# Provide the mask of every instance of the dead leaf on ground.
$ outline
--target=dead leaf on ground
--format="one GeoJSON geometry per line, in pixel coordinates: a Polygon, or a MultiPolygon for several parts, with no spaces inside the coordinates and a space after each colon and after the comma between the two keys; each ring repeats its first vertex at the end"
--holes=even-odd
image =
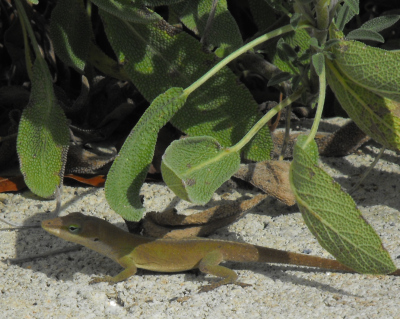
{"type": "Polygon", "coordinates": [[[263,191],[267,194],[272,196],[289,206],[295,205],[295,198],[290,186],[289,177],[289,172],[290,164],[289,162],[269,160],[263,162],[248,164],[242,164],[237,172],[234,176],[250,183],[263,191]]]}
{"type": "Polygon", "coordinates": [[[233,203],[217,205],[202,212],[187,216],[182,214],[178,214],[175,209],[170,209],[164,212],[148,212],[143,219],[142,227],[145,235],[158,238],[184,238],[209,235],[218,229],[227,226],[231,224],[243,216],[247,212],[262,202],[269,195],[265,194],[259,194],[250,199],[241,201],[234,201],[233,203]]]}

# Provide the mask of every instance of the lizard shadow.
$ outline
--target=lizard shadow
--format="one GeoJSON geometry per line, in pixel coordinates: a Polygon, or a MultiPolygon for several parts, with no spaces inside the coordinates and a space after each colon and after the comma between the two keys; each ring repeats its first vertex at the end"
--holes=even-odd
{"type": "MultiPolygon", "coordinates": [[[[336,288],[328,284],[322,283],[312,279],[304,278],[288,273],[288,271],[296,271],[307,274],[308,273],[327,273],[327,270],[292,266],[263,263],[247,263],[228,262],[221,264],[235,271],[240,270],[248,270],[262,275],[271,279],[272,283],[278,280],[284,283],[294,284],[293,285],[320,289],[322,291],[330,293],[362,298],[363,296],[358,295],[347,292],[345,290],[336,288]]],[[[216,282],[220,278],[213,277],[204,279],[205,284],[216,282]]],[[[336,272],[340,274],[345,272],[336,272]]],[[[206,275],[202,274],[200,275],[204,276],[206,275]]],[[[241,280],[239,275],[239,281],[241,280]]],[[[186,279],[190,281],[190,278],[186,279]]]]}
{"type": "MultiPolygon", "coordinates": [[[[371,171],[360,187],[352,194],[351,194],[357,204],[364,206],[382,205],[382,198],[385,197],[385,205],[397,210],[400,210],[400,203],[396,195],[400,187],[400,180],[399,175],[400,173],[395,170],[391,171],[382,171],[379,167],[375,167],[371,171]]],[[[344,175],[351,176],[349,177],[335,177],[335,181],[339,183],[347,192],[359,181],[361,175],[366,171],[368,167],[364,166],[356,168],[345,158],[321,158],[323,162],[344,175]]],[[[400,158],[391,153],[389,154],[385,154],[380,158],[394,165],[400,165],[400,158]]],[[[364,146],[363,152],[375,159],[376,154],[364,146]]]]}
{"type": "MultiPolygon", "coordinates": [[[[225,263],[220,264],[236,272],[238,270],[249,270],[255,273],[258,273],[266,277],[268,277],[273,281],[279,280],[285,283],[289,283],[297,286],[301,286],[313,288],[317,288],[325,292],[353,297],[363,298],[363,296],[347,292],[342,289],[338,289],[328,284],[321,283],[315,280],[303,278],[287,273],[287,271],[300,271],[304,273],[326,273],[326,270],[318,269],[311,269],[300,267],[283,266],[260,263],[249,264],[251,263],[224,262],[225,263]]],[[[178,273],[184,273],[184,281],[200,283],[198,288],[207,285],[212,284],[222,279],[214,276],[206,278],[206,274],[202,273],[198,269],[194,269],[178,273]]],[[[138,275],[143,276],[152,274],[156,274],[159,276],[168,276],[175,273],[166,273],[147,271],[149,270],[138,269],[138,275]]],[[[239,281],[241,280],[239,276],[239,281]]]]}
{"type": "MultiPolygon", "coordinates": [[[[82,246],[71,243],[49,234],[40,227],[36,228],[17,229],[18,235],[15,242],[16,252],[16,258],[1,260],[5,263],[18,266],[29,269],[35,272],[40,272],[51,278],[61,279],[67,281],[72,281],[77,273],[82,273],[88,275],[98,274],[99,276],[104,275],[115,275],[120,271],[124,269],[110,259],[82,246]],[[74,251],[67,251],[73,247],[79,247],[74,251]],[[56,250],[64,250],[65,252],[58,251],[54,254],[50,253],[56,250]],[[48,255],[41,257],[37,257],[43,253],[48,255]]],[[[38,224],[38,220],[43,214],[38,214],[25,220],[24,225],[38,224]]],[[[43,220],[48,218],[48,216],[43,216],[43,220]]]]}

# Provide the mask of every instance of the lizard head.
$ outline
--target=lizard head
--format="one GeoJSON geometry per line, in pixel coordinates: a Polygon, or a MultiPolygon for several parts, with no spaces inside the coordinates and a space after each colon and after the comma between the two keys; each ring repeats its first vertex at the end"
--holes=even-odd
{"type": "Polygon", "coordinates": [[[95,217],[87,216],[77,212],[75,212],[63,217],[45,220],[41,224],[42,228],[51,234],[66,240],[80,244],[87,241],[88,238],[96,237],[98,232],[97,229],[98,222],[100,219],[95,217]]]}

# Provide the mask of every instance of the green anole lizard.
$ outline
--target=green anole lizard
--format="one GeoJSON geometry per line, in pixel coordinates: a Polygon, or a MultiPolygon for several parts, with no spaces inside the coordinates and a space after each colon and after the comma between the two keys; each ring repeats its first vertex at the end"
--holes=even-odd
{"type": "MultiPolygon", "coordinates": [[[[157,239],[131,234],[101,219],[84,215],[80,213],[72,213],[63,217],[43,221],[42,226],[47,232],[66,240],[83,245],[114,260],[125,269],[115,276],[96,277],[89,283],[105,282],[114,283],[122,281],[135,274],[138,268],[161,272],[177,272],[198,268],[201,272],[224,278],[219,281],[210,285],[203,286],[199,291],[209,291],[225,284],[236,284],[244,287],[250,285],[237,281],[237,275],[234,271],[218,264],[224,261],[279,263],[314,267],[352,272],[351,269],[334,260],[284,251],[242,243],[200,238],[176,239],[157,239]]],[[[400,276],[400,269],[391,274],[400,276]]]]}

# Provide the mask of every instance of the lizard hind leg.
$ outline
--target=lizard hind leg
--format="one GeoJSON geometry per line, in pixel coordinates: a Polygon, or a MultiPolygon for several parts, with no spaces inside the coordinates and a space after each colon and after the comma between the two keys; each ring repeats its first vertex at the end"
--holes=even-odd
{"type": "Polygon", "coordinates": [[[223,256],[222,252],[218,250],[214,250],[203,257],[203,258],[200,262],[198,267],[200,271],[204,273],[209,274],[223,278],[223,279],[210,285],[206,285],[200,288],[198,292],[207,292],[226,284],[235,284],[244,287],[251,286],[251,285],[237,281],[238,275],[232,270],[226,267],[219,265],[223,260],[223,256]]]}

